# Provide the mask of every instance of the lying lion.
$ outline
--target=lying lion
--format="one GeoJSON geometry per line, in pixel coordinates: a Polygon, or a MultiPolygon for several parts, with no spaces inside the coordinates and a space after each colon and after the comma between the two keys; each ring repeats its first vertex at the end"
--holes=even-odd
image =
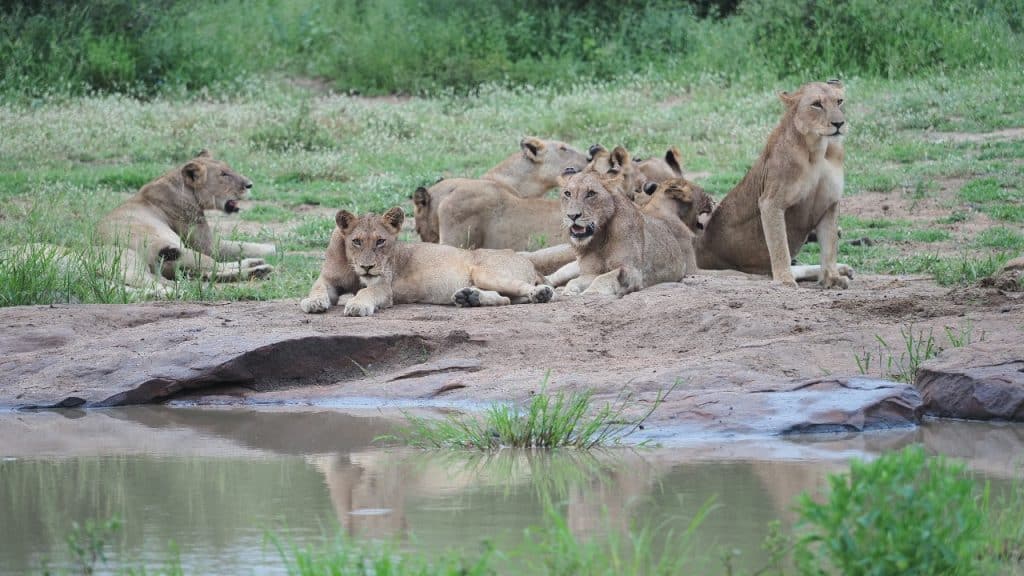
{"type": "Polygon", "coordinates": [[[174,279],[178,268],[207,279],[218,281],[235,281],[252,277],[262,277],[274,270],[261,258],[275,253],[274,245],[231,241],[215,243],[212,231],[204,215],[204,210],[218,209],[230,214],[238,211],[238,202],[252,187],[252,182],[229,167],[226,163],[213,159],[208,151],[203,150],[192,160],[145,185],[135,194],[103,218],[98,225],[98,234],[101,241],[110,246],[132,252],[124,260],[144,262],[146,268],[126,267],[125,283],[131,286],[146,286],[155,283],[166,284],[164,278],[174,279]],[[219,258],[233,259],[229,262],[217,262],[219,258]]]}
{"type": "MultiPolygon", "coordinates": [[[[491,194],[496,191],[507,192],[514,196],[522,198],[538,198],[558,184],[558,177],[566,166],[572,166],[582,170],[587,161],[584,155],[564,142],[527,137],[520,142],[520,152],[512,155],[478,179],[452,178],[440,180],[429,188],[420,187],[413,193],[415,228],[423,242],[441,242],[441,236],[439,212],[442,202],[456,190],[471,195],[476,193],[491,194]]],[[[461,243],[460,237],[452,237],[448,244],[466,248],[479,247],[461,243]]]]}
{"type": "Polygon", "coordinates": [[[561,202],[569,237],[577,257],[578,277],[569,281],[564,290],[564,295],[597,294],[620,296],[661,282],[680,281],[684,275],[696,273],[697,267],[693,247],[693,233],[684,222],[683,218],[694,208],[694,189],[686,183],[679,185],[663,185],[652,196],[644,211],[621,193],[624,178],[620,172],[601,173],[590,169],[568,176],[564,183],[561,202]]]}
{"type": "Polygon", "coordinates": [[[495,306],[523,303],[541,303],[549,301],[554,294],[553,288],[543,284],[543,278],[528,259],[506,250],[467,250],[431,243],[408,243],[397,241],[405,215],[399,206],[381,215],[371,213],[358,217],[347,211],[339,211],[336,217],[337,230],[331,241],[321,275],[299,307],[306,313],[324,312],[338,302],[340,295],[353,288],[353,277],[364,287],[345,303],[345,314],[349,316],[366,316],[397,303],[454,304],[458,306],[495,306]]]}
{"type": "Polygon", "coordinates": [[[781,121],[772,132],[761,155],[742,180],[721,202],[712,214],[695,244],[698,264],[702,269],[733,269],[757,274],[772,273],[773,280],[788,286],[796,286],[796,278],[817,277],[824,288],[847,288],[852,271],[848,266],[837,264],[837,238],[839,203],[844,184],[843,161],[844,157],[843,138],[848,130],[843,111],[844,89],[837,79],[825,83],[808,83],[792,94],[783,92],[780,97],[786,108],[781,121]],[[791,267],[791,260],[799,251],[811,231],[815,232],[821,248],[820,267],[791,267]]]}

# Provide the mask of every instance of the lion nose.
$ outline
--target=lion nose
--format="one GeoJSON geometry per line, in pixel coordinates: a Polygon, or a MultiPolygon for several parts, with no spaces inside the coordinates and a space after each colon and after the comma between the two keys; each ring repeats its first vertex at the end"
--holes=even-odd
{"type": "Polygon", "coordinates": [[[845,123],[844,121],[839,121],[837,122],[831,122],[831,123],[837,130],[841,128],[845,123]]]}
{"type": "Polygon", "coordinates": [[[575,222],[581,215],[582,214],[578,212],[578,213],[567,214],[567,217],[571,219],[571,220],[575,222]]]}
{"type": "Polygon", "coordinates": [[[368,273],[376,266],[372,264],[368,264],[370,265],[362,265],[360,266],[364,269],[364,273],[368,273]]]}

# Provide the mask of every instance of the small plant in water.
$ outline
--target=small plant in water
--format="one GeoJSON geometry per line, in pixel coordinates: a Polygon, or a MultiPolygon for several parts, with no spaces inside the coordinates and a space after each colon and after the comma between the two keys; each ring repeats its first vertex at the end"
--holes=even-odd
{"type": "Polygon", "coordinates": [[[678,382],[667,390],[661,391],[648,409],[638,417],[628,418],[626,413],[632,405],[631,396],[623,396],[615,407],[608,403],[596,409],[593,405],[592,391],[546,393],[547,376],[540,392],[533,396],[526,408],[501,404],[492,405],[480,416],[449,416],[444,419],[429,419],[406,414],[409,425],[397,433],[397,438],[415,447],[428,448],[466,448],[489,450],[503,447],[538,448],[572,447],[587,449],[617,441],[636,431],[665,399],[678,382]]]}

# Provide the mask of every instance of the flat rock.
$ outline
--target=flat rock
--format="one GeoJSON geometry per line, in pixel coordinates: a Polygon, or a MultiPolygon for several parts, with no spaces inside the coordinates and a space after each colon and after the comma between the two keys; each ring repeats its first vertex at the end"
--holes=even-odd
{"type": "Polygon", "coordinates": [[[961,348],[945,350],[936,357],[922,364],[915,383],[922,395],[927,413],[938,416],[970,419],[1024,421],[1024,347],[1019,342],[1001,343],[983,341],[961,348]]]}
{"type": "Polygon", "coordinates": [[[649,421],[706,434],[773,434],[868,429],[912,424],[920,413],[916,393],[904,385],[840,376],[858,374],[855,353],[876,348],[876,335],[894,343],[907,323],[938,333],[969,315],[992,342],[1019,347],[1023,302],[995,290],[968,289],[952,292],[927,282],[882,276],[860,276],[849,290],[785,289],[759,279],[696,276],[615,299],[582,297],[542,304],[470,309],[447,306],[400,305],[367,318],[345,317],[338,308],[319,315],[301,314],[297,300],[262,302],[32,306],[0,309],[0,408],[53,407],[94,407],[149,403],[242,405],[253,404],[344,406],[426,405],[464,407],[485,406],[493,402],[522,402],[538,391],[592,390],[597,400],[617,403],[629,397],[632,413],[642,413],[665,389],[674,388],[649,421]]]}

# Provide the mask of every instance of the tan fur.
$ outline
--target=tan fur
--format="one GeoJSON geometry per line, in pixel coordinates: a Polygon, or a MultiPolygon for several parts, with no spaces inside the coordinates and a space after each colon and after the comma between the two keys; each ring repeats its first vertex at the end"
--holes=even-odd
{"type": "Polygon", "coordinates": [[[561,200],[566,224],[570,233],[570,242],[576,253],[579,276],[566,284],[565,294],[602,294],[619,296],[662,282],[680,281],[683,276],[697,271],[692,245],[693,234],[679,217],[691,209],[693,198],[692,188],[666,185],[649,204],[648,212],[644,212],[619,191],[623,185],[622,173],[600,173],[589,169],[565,179],[561,200]]]}
{"type": "MultiPolygon", "coordinates": [[[[455,304],[459,306],[490,306],[530,302],[538,303],[550,300],[554,293],[551,287],[542,284],[543,279],[528,259],[506,250],[465,250],[449,246],[427,243],[405,243],[397,240],[405,214],[400,207],[395,207],[382,215],[368,214],[358,217],[347,211],[340,211],[335,218],[338,228],[329,248],[328,258],[334,262],[331,266],[342,286],[335,287],[336,292],[349,288],[351,277],[342,271],[347,265],[363,287],[345,304],[345,314],[351,316],[367,316],[398,303],[455,304]],[[343,244],[344,260],[339,256],[338,243],[343,244]]],[[[319,278],[301,307],[305,312],[321,312],[329,308],[331,295],[319,278]]]]}
{"type": "MultiPolygon", "coordinates": [[[[469,197],[477,193],[494,196],[504,192],[520,198],[538,198],[558,184],[558,177],[566,167],[583,168],[586,162],[584,155],[564,142],[527,137],[520,142],[520,151],[510,156],[486,173],[479,179],[453,178],[440,180],[429,188],[420,187],[413,193],[415,225],[416,231],[424,242],[439,242],[441,234],[439,212],[441,204],[451,193],[458,191],[469,197]]],[[[451,245],[463,247],[471,246],[460,243],[451,245]]]]}
{"type": "Polygon", "coordinates": [[[147,269],[129,273],[125,280],[127,285],[138,286],[167,283],[165,278],[174,279],[176,268],[217,281],[232,281],[268,275],[273,269],[262,258],[276,253],[273,245],[228,241],[216,243],[203,211],[217,209],[229,212],[237,210],[236,203],[252,188],[252,182],[203,150],[195,158],[142,187],[139,191],[103,218],[98,225],[98,238],[107,245],[131,252],[124,259],[145,262],[147,269]],[[218,258],[232,259],[227,262],[217,262],[218,258]]]}
{"type": "Polygon", "coordinates": [[[786,108],[782,119],[770,135],[761,155],[744,178],[723,200],[713,213],[696,245],[699,267],[710,269],[734,269],[754,273],[771,273],[774,280],[788,286],[797,286],[790,260],[800,250],[810,231],[815,231],[821,247],[820,282],[826,288],[847,288],[848,280],[840,272],[849,272],[849,268],[837,265],[837,225],[844,180],[842,135],[848,130],[842,109],[844,90],[838,81],[806,84],[794,93],[779,95],[786,108]]]}

